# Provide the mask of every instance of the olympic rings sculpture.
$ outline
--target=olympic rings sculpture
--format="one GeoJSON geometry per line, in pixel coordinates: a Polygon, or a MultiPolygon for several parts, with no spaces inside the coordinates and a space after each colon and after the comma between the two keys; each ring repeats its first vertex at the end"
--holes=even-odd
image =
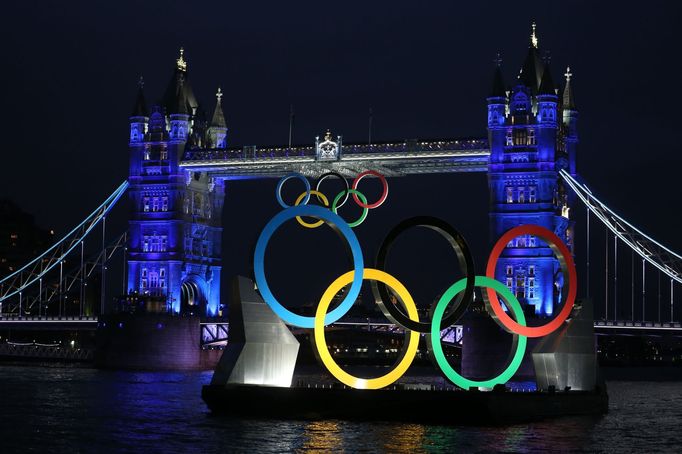
{"type": "Polygon", "coordinates": [[[425,334],[427,347],[436,364],[447,379],[461,388],[480,387],[490,388],[507,382],[520,367],[526,350],[528,337],[541,337],[551,333],[563,325],[573,309],[577,293],[577,274],[571,252],[559,237],[546,228],[535,225],[524,225],[513,228],[502,235],[493,248],[487,263],[485,276],[476,276],[473,258],[464,237],[448,223],[435,217],[421,216],[406,219],[394,227],[388,234],[378,250],[375,268],[365,268],[361,247],[352,227],[359,225],[366,219],[368,210],[381,206],[387,198],[388,188],[385,176],[370,170],[359,174],[350,186],[344,177],[333,171],[319,177],[313,190],[304,175],[293,173],[285,176],[277,184],[276,197],[283,209],[268,222],[259,236],[254,253],[254,272],[256,283],[263,299],[284,322],[294,326],[313,329],[313,340],[319,359],[334,377],[350,387],[362,389],[378,389],[392,384],[404,374],[416,356],[420,333],[425,334]],[[347,243],[354,267],[331,283],[322,296],[313,317],[298,315],[284,307],[270,290],[265,273],[265,254],[270,238],[283,223],[294,218],[306,228],[316,228],[326,223],[347,243]],[[405,341],[397,362],[389,372],[380,377],[368,379],[356,377],[346,372],[335,362],[326,344],[324,329],[348,313],[359,295],[364,280],[369,280],[375,300],[387,318],[405,331],[405,341]],[[546,242],[558,259],[568,290],[562,293],[561,310],[553,320],[541,326],[527,326],[522,306],[514,294],[502,283],[495,279],[496,264],[510,240],[522,235],[533,235],[546,242]],[[394,242],[404,231],[415,227],[429,228],[439,233],[455,251],[460,267],[466,276],[451,285],[430,309],[430,320],[419,321],[416,303],[404,285],[394,277],[382,270],[394,242]],[[481,287],[487,312],[499,326],[513,335],[509,363],[499,375],[490,379],[478,381],[465,378],[450,365],[444,353],[440,336],[443,329],[456,323],[464,314],[472,301],[475,287],[481,287]],[[368,203],[367,199],[357,188],[360,180],[369,175],[379,177],[383,187],[382,195],[376,202],[368,203]],[[298,178],[304,182],[306,190],[298,196],[293,206],[286,205],[280,196],[283,183],[292,178],[298,178]],[[320,190],[321,181],[332,176],[345,182],[346,189],[335,196],[330,206],[328,198],[320,190]],[[351,197],[364,211],[358,220],[348,224],[336,211],[351,197]],[[349,284],[350,288],[342,301],[335,309],[327,312],[334,297],[349,284]],[[312,195],[325,206],[307,205],[312,195]],[[390,290],[407,313],[391,302],[390,290]],[[302,216],[318,219],[313,223],[303,221],[302,216]]]}
{"type": "MultiPolygon", "coordinates": [[[[282,188],[285,182],[294,178],[301,180],[305,186],[305,192],[301,193],[295,201],[294,206],[308,204],[311,195],[315,195],[318,201],[322,202],[325,207],[329,207],[329,200],[320,190],[321,183],[326,179],[330,177],[334,177],[341,180],[345,184],[345,189],[336,195],[332,200],[331,211],[337,214],[339,209],[345,204],[351,195],[356,204],[363,209],[362,213],[358,219],[347,224],[353,228],[358,226],[364,222],[370,209],[378,208],[385,202],[388,196],[388,184],[386,178],[381,174],[372,170],[368,170],[357,175],[350,186],[348,180],[337,172],[329,172],[322,174],[317,180],[313,191],[310,184],[305,176],[299,173],[295,172],[289,174],[280,179],[276,187],[276,198],[279,204],[285,209],[291,207],[285,203],[282,197],[282,188]],[[382,194],[376,202],[368,203],[366,196],[357,189],[361,180],[368,176],[378,177],[382,185],[382,194]]],[[[303,226],[309,228],[316,228],[325,223],[321,220],[314,223],[305,222],[299,215],[296,220],[303,226]]]]}

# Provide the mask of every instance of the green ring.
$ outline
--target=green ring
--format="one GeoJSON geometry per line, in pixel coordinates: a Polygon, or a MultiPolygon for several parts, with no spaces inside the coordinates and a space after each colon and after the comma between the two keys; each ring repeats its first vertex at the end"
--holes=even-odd
{"type": "MultiPolygon", "coordinates": [[[[515,334],[514,341],[517,347],[507,368],[494,378],[482,381],[470,380],[457,373],[448,362],[443,351],[440,338],[442,317],[449,302],[459,293],[465,289],[466,283],[465,277],[448,288],[438,301],[434,311],[431,323],[431,347],[433,355],[446,378],[456,385],[464,389],[475,387],[493,388],[497,384],[505,384],[516,372],[520,366],[526,349],[527,337],[515,334]]],[[[483,276],[475,276],[475,286],[491,288],[497,292],[503,299],[506,305],[511,307],[514,317],[519,324],[526,326],[526,322],[523,310],[518,300],[506,286],[499,281],[483,276]]]]}
{"type": "MultiPolygon", "coordinates": [[[[340,192],[334,199],[332,204],[331,209],[333,213],[337,214],[337,204],[344,195],[349,193],[357,195],[361,199],[364,204],[367,204],[367,199],[362,193],[357,190],[353,189],[349,189],[340,192]]],[[[357,220],[353,222],[347,224],[352,228],[353,228],[361,224],[366,219],[369,209],[363,206],[363,211],[361,215],[357,220]]]]}

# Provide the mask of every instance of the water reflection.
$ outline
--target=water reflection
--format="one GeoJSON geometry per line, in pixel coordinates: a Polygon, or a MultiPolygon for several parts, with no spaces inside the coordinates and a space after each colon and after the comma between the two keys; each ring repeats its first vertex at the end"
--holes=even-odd
{"type": "Polygon", "coordinates": [[[387,430],[378,437],[384,440],[383,450],[387,452],[408,453],[424,452],[424,441],[426,430],[426,426],[415,424],[405,424],[394,426],[386,426],[387,430]]]}
{"type": "Polygon", "coordinates": [[[343,440],[339,432],[339,421],[313,421],[307,423],[304,428],[302,449],[309,451],[328,452],[343,452],[343,440]]]}
{"type": "Polygon", "coordinates": [[[138,373],[120,373],[81,369],[35,368],[0,366],[0,450],[2,454],[31,450],[55,453],[87,452],[196,453],[257,452],[399,452],[576,452],[658,452],[678,451],[682,440],[682,431],[678,430],[682,414],[682,387],[679,382],[661,383],[610,382],[611,410],[609,414],[601,418],[578,417],[504,427],[457,427],[350,421],[316,421],[244,420],[212,417],[200,397],[201,385],[210,382],[210,374],[138,373]]]}

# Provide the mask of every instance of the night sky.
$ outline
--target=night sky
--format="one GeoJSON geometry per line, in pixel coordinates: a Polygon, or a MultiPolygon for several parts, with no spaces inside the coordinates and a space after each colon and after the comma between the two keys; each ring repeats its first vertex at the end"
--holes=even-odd
{"type": "MultiPolygon", "coordinates": [[[[374,141],[388,140],[481,137],[486,136],[486,98],[491,86],[495,53],[501,52],[506,83],[513,81],[526,54],[531,21],[537,21],[540,50],[551,50],[554,81],[562,81],[566,66],[571,65],[579,122],[578,172],[599,196],[629,220],[673,249],[682,252],[679,169],[682,164],[682,146],[678,136],[680,112],[680,7],[674,2],[625,3],[584,1],[544,2],[173,2],[20,2],[5,4],[2,25],[2,124],[5,129],[0,197],[8,197],[33,214],[41,225],[63,233],[98,205],[128,174],[128,117],[132,109],[139,75],[144,75],[146,97],[151,103],[160,97],[171,76],[180,45],[184,47],[190,81],[199,100],[212,112],[217,86],[222,87],[229,146],[287,144],[289,108],[293,103],[296,115],[294,142],[307,145],[329,128],[348,142],[367,141],[368,108],[373,108],[374,141]]],[[[462,230],[470,241],[482,268],[488,251],[487,188],[485,174],[418,177],[392,181],[388,205],[372,212],[358,232],[369,260],[389,227],[404,217],[420,214],[441,215],[462,230]]],[[[249,250],[262,226],[278,209],[272,192],[276,181],[229,182],[224,215],[225,280],[234,272],[249,272],[249,250]]],[[[278,240],[284,254],[294,252],[290,257],[274,259],[273,265],[288,267],[280,279],[309,279],[315,296],[342,267],[321,271],[310,262],[345,252],[329,232],[301,232],[291,225],[278,240]]],[[[427,274],[451,283],[447,274],[440,278],[440,264],[454,262],[446,253],[414,255],[414,244],[402,252],[420,272],[411,278],[422,298],[434,298],[423,282],[427,274]]],[[[125,229],[125,208],[120,208],[112,228],[125,229]]],[[[428,235],[416,239],[420,248],[428,248],[428,235]]],[[[367,192],[377,189],[370,180],[367,192]]]]}

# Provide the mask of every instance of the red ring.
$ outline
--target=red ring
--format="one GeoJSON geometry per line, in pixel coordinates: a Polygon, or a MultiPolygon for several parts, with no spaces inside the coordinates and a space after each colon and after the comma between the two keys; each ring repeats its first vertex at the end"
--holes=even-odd
{"type": "Polygon", "coordinates": [[[577,291],[577,273],[571,252],[562,240],[550,230],[540,226],[527,224],[513,228],[505,233],[497,242],[491,251],[486,270],[486,276],[495,280],[495,272],[498,259],[509,242],[520,235],[532,235],[540,238],[545,241],[558,257],[565,277],[567,273],[569,288],[563,302],[563,307],[557,316],[552,321],[540,326],[535,327],[523,326],[514,321],[503,309],[495,291],[487,288],[487,296],[497,321],[507,330],[513,333],[529,337],[542,337],[552,332],[561,326],[570,314],[575,302],[577,291]]]}
{"type": "Polygon", "coordinates": [[[354,201],[362,208],[372,209],[376,208],[380,206],[384,203],[387,198],[388,194],[388,185],[386,179],[383,175],[376,171],[372,170],[368,170],[358,174],[354,180],[352,185],[352,189],[357,190],[358,185],[361,179],[368,175],[374,175],[380,179],[383,187],[383,191],[381,196],[378,201],[372,204],[366,204],[360,201],[357,195],[353,194],[354,201]]]}

